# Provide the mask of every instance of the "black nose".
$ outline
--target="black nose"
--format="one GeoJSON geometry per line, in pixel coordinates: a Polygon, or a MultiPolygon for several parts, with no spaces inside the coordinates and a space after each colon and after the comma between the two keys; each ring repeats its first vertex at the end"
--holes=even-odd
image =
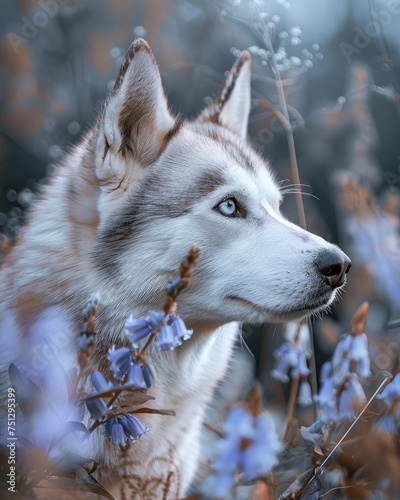
{"type": "Polygon", "coordinates": [[[327,284],[334,288],[342,286],[345,281],[345,275],[349,272],[351,265],[350,259],[339,249],[330,250],[325,250],[318,255],[316,262],[318,269],[327,284]]]}

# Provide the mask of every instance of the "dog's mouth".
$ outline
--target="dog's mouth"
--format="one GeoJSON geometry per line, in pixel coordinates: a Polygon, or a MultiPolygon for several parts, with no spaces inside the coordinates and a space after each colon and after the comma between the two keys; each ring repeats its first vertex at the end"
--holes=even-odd
{"type": "Polygon", "coordinates": [[[242,297],[235,295],[228,295],[226,298],[237,302],[249,307],[261,314],[266,316],[273,321],[289,321],[303,318],[319,312],[327,308],[332,303],[334,296],[331,291],[330,293],[317,298],[313,301],[305,304],[299,308],[295,307],[277,308],[272,309],[255,303],[242,297]]]}

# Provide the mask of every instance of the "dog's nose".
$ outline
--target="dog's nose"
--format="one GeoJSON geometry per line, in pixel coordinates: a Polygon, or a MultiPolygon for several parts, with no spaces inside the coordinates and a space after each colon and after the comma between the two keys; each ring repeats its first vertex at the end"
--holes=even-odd
{"type": "Polygon", "coordinates": [[[331,250],[325,250],[319,254],[316,260],[316,264],[320,273],[324,278],[325,282],[333,288],[341,287],[345,281],[345,275],[349,272],[351,265],[351,261],[346,254],[345,254],[339,249],[335,249],[331,250]]]}

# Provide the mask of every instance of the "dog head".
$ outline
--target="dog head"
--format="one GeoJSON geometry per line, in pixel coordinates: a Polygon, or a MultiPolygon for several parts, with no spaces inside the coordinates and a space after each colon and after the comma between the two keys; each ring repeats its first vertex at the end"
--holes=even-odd
{"type": "Polygon", "coordinates": [[[100,221],[94,255],[96,264],[109,286],[128,297],[131,304],[141,304],[144,313],[150,307],[160,307],[163,287],[168,280],[175,278],[180,261],[192,246],[200,247],[200,258],[190,287],[179,299],[179,312],[189,323],[204,322],[219,324],[232,321],[259,323],[274,320],[279,321],[300,318],[323,309],[330,304],[345,281],[350,261],[339,248],[287,221],[279,211],[282,196],[267,162],[250,147],[246,140],[247,121],[250,109],[250,55],[243,52],[229,74],[220,96],[193,121],[184,121],[173,116],[168,108],[156,62],[146,41],[136,40],[129,50],[96,128],[95,167],[101,190],[98,205],[100,221]]]}

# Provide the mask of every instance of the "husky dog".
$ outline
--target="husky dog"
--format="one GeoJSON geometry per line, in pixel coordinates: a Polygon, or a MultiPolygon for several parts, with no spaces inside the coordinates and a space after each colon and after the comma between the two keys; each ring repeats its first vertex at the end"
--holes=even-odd
{"type": "Polygon", "coordinates": [[[156,62],[149,46],[144,40],[136,40],[128,51],[113,88],[96,123],[64,161],[34,207],[27,225],[1,271],[1,315],[12,314],[21,339],[29,344],[29,325],[52,307],[60,306],[74,334],[63,353],[63,361],[72,365],[76,359],[76,336],[81,327],[81,309],[93,292],[99,292],[101,300],[95,360],[101,370],[109,348],[124,339],[124,321],[132,312],[137,318],[161,307],[165,283],[176,278],[180,262],[192,246],[200,247],[200,257],[189,288],[178,299],[178,312],[194,333],[191,340],[172,352],[151,351],[150,362],[157,382],[150,392],[156,398],[152,407],[174,409],[176,417],[142,414],[142,419],[151,432],[124,450],[108,444],[100,434],[93,436],[93,447],[106,487],[124,474],[135,484],[144,483],[148,474],[165,482],[176,478],[178,495],[184,495],[193,479],[199,460],[199,439],[206,410],[216,386],[226,372],[240,322],[256,324],[299,319],[322,310],[332,303],[346,279],[350,261],[339,248],[287,221],[280,213],[281,194],[267,162],[245,142],[250,105],[250,55],[244,51],[233,67],[218,98],[193,121],[185,121],[172,115],[168,107],[156,62]]]}

